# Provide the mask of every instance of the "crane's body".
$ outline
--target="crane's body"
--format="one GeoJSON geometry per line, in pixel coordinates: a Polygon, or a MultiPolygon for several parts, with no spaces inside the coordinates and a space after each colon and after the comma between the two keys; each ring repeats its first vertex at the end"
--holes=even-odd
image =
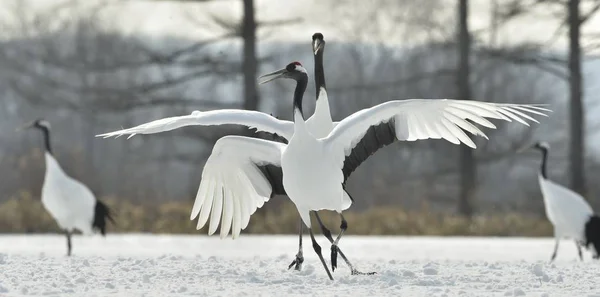
{"type": "Polygon", "coordinates": [[[283,185],[289,197],[299,209],[305,210],[299,212],[305,224],[310,228],[311,224],[307,211],[332,210],[340,213],[351,205],[352,201],[342,187],[343,179],[342,171],[336,165],[320,140],[313,137],[303,124],[296,125],[294,135],[289,142],[287,148],[281,153],[281,166],[283,173],[283,185]],[[307,175],[307,171],[312,173],[307,175]]]}
{"type": "Polygon", "coordinates": [[[61,229],[72,231],[76,229],[85,234],[93,234],[91,222],[93,222],[96,200],[91,190],[78,181],[70,177],[63,171],[58,163],[50,153],[45,152],[46,167],[46,171],[42,188],[41,200],[45,208],[54,218],[61,229]]]}
{"type": "Polygon", "coordinates": [[[583,260],[581,246],[589,247],[591,243],[596,250],[594,258],[598,258],[598,253],[600,246],[600,220],[594,213],[591,207],[582,196],[568,188],[551,181],[548,177],[547,168],[548,153],[550,148],[548,144],[544,142],[540,142],[533,146],[542,153],[542,160],[538,175],[538,179],[543,197],[546,215],[554,228],[555,246],[554,251],[551,257],[551,261],[555,260],[557,253],[560,239],[570,239],[574,240],[578,251],[579,258],[583,260]]]}
{"type": "Polygon", "coordinates": [[[545,211],[548,218],[555,228],[555,232],[559,237],[573,239],[581,243],[585,242],[585,224],[594,213],[591,207],[581,196],[569,189],[557,184],[550,180],[545,178],[540,174],[538,177],[542,193],[544,197],[545,211]]]}
{"type": "Polygon", "coordinates": [[[44,207],[55,220],[60,228],[65,231],[67,239],[67,253],[70,257],[72,250],[71,235],[76,229],[88,236],[98,230],[104,236],[106,233],[106,219],[113,221],[108,208],[104,203],[96,199],[91,190],[85,185],[67,175],[61,167],[53,155],[50,142],[50,124],[44,120],[37,120],[26,126],[29,128],[37,128],[43,133],[45,146],[45,159],[46,167],[43,185],[41,195],[41,200],[44,207]]]}

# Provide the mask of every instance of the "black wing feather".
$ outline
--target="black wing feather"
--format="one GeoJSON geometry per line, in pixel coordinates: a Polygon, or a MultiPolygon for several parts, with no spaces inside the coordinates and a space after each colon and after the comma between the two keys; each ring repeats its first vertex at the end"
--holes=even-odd
{"type": "MultiPolygon", "coordinates": [[[[272,187],[271,199],[275,195],[286,195],[283,185],[283,175],[281,167],[270,164],[266,165],[256,166],[262,172],[265,177],[269,182],[272,187]]],[[[261,139],[284,143],[284,144],[288,144],[288,140],[285,138],[275,133],[262,132],[258,132],[257,137],[261,139]]]]}
{"type": "Polygon", "coordinates": [[[344,179],[344,185],[352,172],[366,160],[370,156],[375,153],[379,149],[392,143],[396,140],[395,122],[392,117],[388,122],[383,122],[377,125],[371,126],[367,131],[362,138],[345,158],[343,169],[344,179]]]}
{"type": "Polygon", "coordinates": [[[270,164],[258,166],[256,167],[262,172],[265,177],[269,182],[272,187],[271,199],[275,195],[287,195],[283,186],[283,174],[281,166],[277,166],[270,164]]]}

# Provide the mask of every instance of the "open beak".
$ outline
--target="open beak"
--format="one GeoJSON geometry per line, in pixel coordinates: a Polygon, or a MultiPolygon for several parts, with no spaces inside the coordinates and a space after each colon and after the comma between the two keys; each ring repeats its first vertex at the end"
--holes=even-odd
{"type": "Polygon", "coordinates": [[[318,51],[322,49],[324,44],[324,42],[323,41],[319,39],[315,39],[313,42],[313,47],[314,55],[316,55],[318,51]]]}
{"type": "Polygon", "coordinates": [[[287,72],[288,71],[284,68],[261,76],[258,78],[259,82],[259,84],[264,84],[284,76],[287,72]]]}
{"type": "Polygon", "coordinates": [[[34,122],[30,122],[30,123],[25,124],[16,128],[15,131],[22,131],[29,128],[33,127],[34,122]]]}

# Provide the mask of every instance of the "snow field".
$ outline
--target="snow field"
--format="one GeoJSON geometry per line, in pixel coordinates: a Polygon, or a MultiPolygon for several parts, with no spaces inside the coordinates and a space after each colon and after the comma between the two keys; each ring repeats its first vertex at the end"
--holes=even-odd
{"type": "MultiPolygon", "coordinates": [[[[297,251],[297,236],[244,236],[235,240],[197,235],[156,235],[126,234],[92,237],[74,236],[73,257],[67,258],[64,235],[0,235],[0,296],[306,296],[600,296],[600,263],[592,260],[589,253],[584,254],[584,263],[578,260],[574,242],[562,240],[556,263],[548,263],[554,243],[553,239],[502,238],[373,237],[346,236],[340,242],[341,249],[360,271],[377,271],[375,276],[352,276],[342,259],[338,259],[338,269],[333,273],[334,281],[328,279],[306,236],[304,251],[305,261],[303,271],[286,270],[297,251]]],[[[319,238],[325,257],[329,262],[329,244],[319,238]]]]}

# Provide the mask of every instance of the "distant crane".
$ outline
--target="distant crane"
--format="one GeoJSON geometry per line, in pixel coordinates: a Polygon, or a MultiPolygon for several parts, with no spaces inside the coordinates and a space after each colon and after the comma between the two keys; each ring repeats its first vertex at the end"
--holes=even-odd
{"type": "Polygon", "coordinates": [[[593,259],[598,259],[600,251],[600,218],[593,211],[591,207],[581,195],[565,187],[555,183],[548,178],[547,171],[547,161],[550,148],[549,144],[545,142],[539,142],[530,148],[539,150],[542,155],[542,160],[539,173],[538,178],[544,201],[546,215],[554,227],[555,246],[551,258],[551,262],[555,259],[557,254],[560,238],[567,238],[574,239],[580,260],[583,260],[581,245],[584,245],[587,249],[591,243],[596,251],[593,259]]]}
{"type": "MultiPolygon", "coordinates": [[[[199,217],[197,227],[203,227],[210,217],[209,234],[214,233],[220,221],[222,235],[231,232],[234,238],[247,226],[251,214],[264,204],[264,197],[269,197],[273,191],[284,190],[295,205],[304,223],[308,227],[314,249],[322,263],[330,279],[333,279],[321,253],[321,248],[315,240],[311,226],[310,212],[326,209],[340,213],[351,205],[352,200],[345,190],[346,179],[358,166],[379,149],[398,140],[412,141],[431,138],[438,139],[443,138],[455,144],[463,143],[475,149],[475,144],[461,128],[468,132],[485,137],[484,133],[469,121],[491,128],[496,127],[485,118],[494,118],[509,121],[514,120],[528,125],[523,118],[536,122],[528,113],[542,115],[548,110],[537,106],[514,104],[500,104],[472,101],[420,99],[389,101],[367,109],[361,110],[340,121],[327,137],[318,138],[311,134],[303,115],[302,101],[308,80],[307,70],[298,62],[292,62],[283,69],[261,76],[262,84],[280,78],[294,79],[296,83],[293,99],[293,113],[294,117],[293,132],[288,144],[240,136],[225,136],[217,141],[209,158],[220,158],[219,166],[212,166],[212,161],[205,164],[197,197],[192,210],[192,218],[199,217]],[[280,172],[283,176],[273,176],[270,172],[280,172]],[[265,173],[258,168],[271,168],[265,173]]],[[[335,239],[336,245],[342,234],[335,239]]]]}
{"type": "Polygon", "coordinates": [[[46,120],[38,119],[29,124],[25,125],[22,129],[27,128],[35,128],[42,132],[44,137],[46,170],[42,188],[41,199],[42,203],[45,208],[55,220],[60,228],[64,230],[67,238],[67,255],[70,256],[72,251],[71,234],[76,229],[85,234],[91,234],[98,230],[104,237],[106,233],[106,221],[107,219],[114,223],[109,208],[102,202],[96,199],[88,187],[76,180],[68,176],[62,169],[52,153],[50,137],[50,125],[46,120]]]}

